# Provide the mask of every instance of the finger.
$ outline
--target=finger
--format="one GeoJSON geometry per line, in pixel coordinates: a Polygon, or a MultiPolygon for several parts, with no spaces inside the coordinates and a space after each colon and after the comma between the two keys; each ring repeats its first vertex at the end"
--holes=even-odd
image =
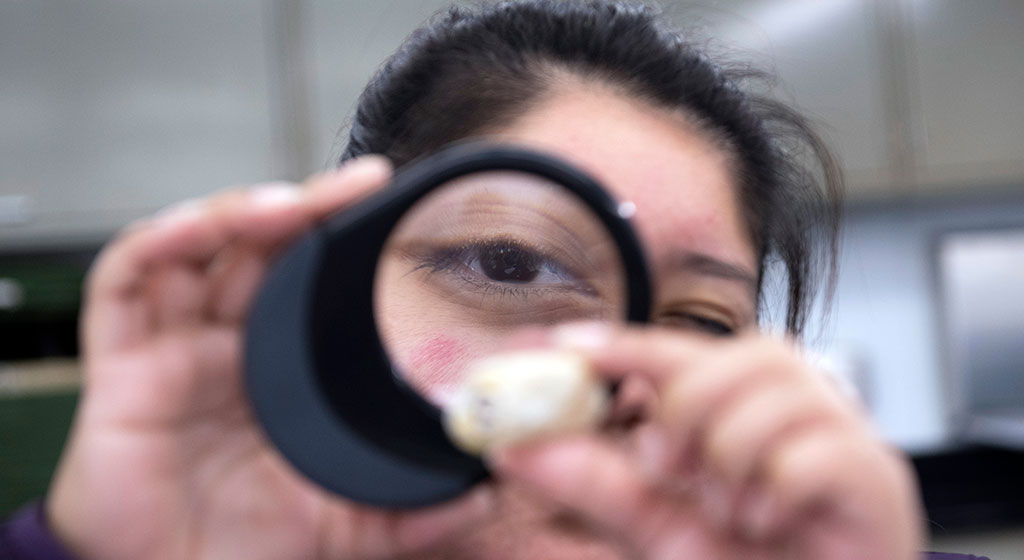
{"type": "Polygon", "coordinates": [[[318,221],[345,206],[384,186],[392,174],[392,166],[385,157],[377,155],[367,155],[355,159],[345,164],[337,170],[313,177],[306,184],[307,198],[306,209],[312,219],[318,221]]]}
{"type": "Polygon", "coordinates": [[[236,247],[224,253],[213,263],[207,275],[209,284],[208,297],[205,307],[211,319],[218,322],[228,324],[237,324],[243,322],[247,316],[253,300],[267,272],[270,257],[264,252],[250,247],[236,247]]]}
{"type": "Polygon", "coordinates": [[[471,494],[454,502],[436,507],[426,511],[409,514],[394,514],[394,520],[391,524],[393,530],[392,539],[403,550],[416,550],[428,547],[443,540],[448,536],[471,527],[492,510],[494,501],[492,488],[480,487],[471,494]]]}
{"type": "Polygon", "coordinates": [[[256,208],[233,217],[233,229],[240,246],[219,258],[213,265],[209,274],[211,286],[207,307],[212,318],[221,322],[236,323],[243,321],[276,253],[299,233],[320,219],[326,212],[335,210],[350,204],[368,192],[380,187],[390,176],[390,167],[385,158],[370,157],[358,159],[333,172],[312,178],[305,185],[301,207],[292,212],[282,212],[273,207],[276,201],[290,199],[292,190],[286,185],[267,185],[254,190],[255,196],[264,198],[264,204],[258,204],[256,208]]]}
{"type": "Polygon", "coordinates": [[[210,199],[206,205],[210,223],[221,229],[232,245],[245,245],[265,249],[287,242],[309,227],[312,222],[305,210],[305,194],[298,184],[283,182],[256,184],[244,189],[225,192],[210,199]]]}
{"type": "Polygon", "coordinates": [[[325,175],[310,182],[307,197],[289,184],[261,185],[247,191],[237,189],[223,193],[205,201],[186,201],[163,212],[153,219],[135,225],[105,249],[90,272],[87,284],[87,303],[83,319],[84,340],[87,354],[132,346],[151,335],[150,313],[143,284],[150,269],[163,263],[184,262],[204,266],[231,240],[265,248],[280,246],[309,226],[328,206],[335,208],[381,183],[388,174],[387,165],[373,159],[368,162],[355,162],[336,172],[325,175]]]}
{"type": "Polygon", "coordinates": [[[832,406],[819,391],[805,385],[774,384],[757,391],[747,393],[718,413],[718,417],[708,424],[707,431],[699,444],[704,464],[715,476],[721,476],[734,489],[738,489],[750,482],[761,457],[765,456],[773,446],[802,429],[822,423],[836,424],[847,421],[843,414],[832,406]]]}
{"type": "Polygon", "coordinates": [[[199,322],[205,305],[206,293],[206,280],[202,270],[197,267],[186,264],[181,266],[162,266],[152,272],[152,278],[147,287],[147,296],[153,303],[153,320],[155,328],[163,330],[193,326],[199,322]]]}
{"type": "MultiPolygon", "coordinates": [[[[125,294],[120,298],[102,298],[89,294],[95,292],[95,280],[90,281],[87,275],[85,283],[85,294],[79,328],[83,363],[87,364],[95,357],[116,348],[134,347],[150,336],[154,329],[153,309],[144,304],[144,297],[125,294]]],[[[89,275],[95,278],[97,265],[94,264],[89,275]]],[[[87,382],[91,368],[87,366],[84,370],[87,382]]]]}
{"type": "Polygon", "coordinates": [[[93,399],[87,413],[91,419],[117,423],[119,429],[163,428],[207,421],[211,415],[223,415],[225,410],[236,409],[241,404],[242,392],[239,370],[240,364],[241,334],[234,327],[203,327],[162,333],[137,351],[124,352],[90,373],[90,389],[103,396],[102,402],[93,399]]]}
{"type": "Polygon", "coordinates": [[[855,556],[913,558],[921,543],[920,506],[911,468],[891,450],[873,438],[857,434],[846,434],[824,426],[787,441],[766,463],[761,508],[750,508],[739,521],[745,525],[747,534],[770,538],[775,535],[783,535],[799,523],[818,523],[829,531],[847,530],[858,547],[849,553],[855,556]],[[871,535],[870,541],[864,541],[860,535],[871,535]]]}
{"type": "Polygon", "coordinates": [[[493,488],[481,485],[465,496],[441,505],[414,511],[386,512],[356,507],[332,499],[327,509],[321,535],[324,540],[322,547],[324,557],[339,558],[347,557],[368,558],[379,558],[412,553],[432,546],[463,531],[468,530],[492,513],[494,506],[493,488]]]}
{"type": "Polygon", "coordinates": [[[492,469],[500,479],[523,484],[537,494],[578,514],[602,527],[629,539],[637,538],[636,529],[643,526],[653,512],[661,511],[660,500],[647,479],[619,448],[595,434],[582,434],[563,438],[497,450],[489,459],[492,469]]]}
{"type": "Polygon", "coordinates": [[[658,394],[656,390],[648,380],[637,376],[633,376],[625,379],[619,384],[615,393],[612,408],[606,421],[608,427],[628,430],[649,419],[657,407],[658,394]]]}
{"type": "MultiPolygon", "coordinates": [[[[149,338],[158,324],[157,317],[177,323],[184,322],[186,316],[198,314],[196,306],[189,304],[205,297],[187,299],[175,310],[173,301],[167,300],[161,305],[160,288],[151,286],[158,270],[169,271],[182,267],[205,268],[213,257],[227,245],[235,233],[233,225],[247,222],[242,217],[254,207],[265,214],[280,213],[286,217],[282,221],[295,224],[304,218],[298,207],[299,199],[277,196],[248,196],[242,190],[225,191],[207,200],[186,201],[162,212],[147,222],[139,225],[106,247],[91,270],[87,283],[87,300],[83,322],[84,339],[87,356],[131,347],[149,338]]],[[[171,282],[171,299],[176,289],[184,289],[194,296],[198,287],[182,274],[172,272],[167,275],[171,282]]],[[[267,231],[280,231],[279,227],[267,231]]]]}
{"type": "Polygon", "coordinates": [[[848,519],[859,516],[854,503],[861,492],[859,487],[874,469],[864,459],[863,449],[867,444],[859,439],[847,436],[832,426],[825,425],[803,431],[796,437],[789,438],[767,457],[763,466],[762,482],[747,510],[741,513],[738,521],[748,535],[761,538],[774,534],[795,520],[812,514],[827,515],[838,514],[848,519]]]}
{"type": "Polygon", "coordinates": [[[219,239],[209,239],[209,228],[200,225],[205,216],[200,202],[186,202],[178,205],[146,223],[137,226],[108,245],[101,253],[91,268],[86,280],[86,302],[83,312],[83,340],[87,359],[94,354],[133,346],[150,337],[154,325],[152,318],[155,313],[147,297],[145,280],[151,269],[165,262],[184,257],[198,258],[213,252],[219,239]]]}
{"type": "Polygon", "coordinates": [[[733,401],[755,393],[770,384],[784,383],[798,375],[795,370],[802,366],[769,342],[748,340],[737,342],[673,378],[663,389],[659,417],[665,428],[670,448],[668,452],[681,469],[695,469],[702,461],[700,443],[706,430],[715,424],[717,416],[727,409],[733,401]]]}
{"type": "Polygon", "coordinates": [[[247,189],[226,193],[211,200],[209,206],[214,222],[222,225],[232,237],[243,243],[272,251],[285,244],[327,214],[352,204],[367,193],[383,186],[390,176],[390,166],[384,158],[377,156],[368,156],[351,161],[339,169],[312,177],[301,186],[284,182],[257,184],[247,189]]]}
{"type": "Polygon", "coordinates": [[[206,415],[221,417],[226,411],[237,409],[242,404],[241,361],[242,335],[238,330],[229,326],[213,326],[205,325],[200,329],[195,329],[183,335],[171,334],[158,340],[158,349],[155,354],[163,366],[154,366],[153,371],[162,376],[164,400],[168,400],[169,410],[182,411],[178,422],[202,422],[206,415]]]}
{"type": "Polygon", "coordinates": [[[719,344],[684,336],[680,333],[654,327],[619,326],[606,323],[588,322],[568,324],[557,327],[551,333],[551,343],[556,346],[576,351],[584,355],[601,375],[610,380],[619,380],[630,375],[645,377],[658,385],[717,349],[719,344]]]}

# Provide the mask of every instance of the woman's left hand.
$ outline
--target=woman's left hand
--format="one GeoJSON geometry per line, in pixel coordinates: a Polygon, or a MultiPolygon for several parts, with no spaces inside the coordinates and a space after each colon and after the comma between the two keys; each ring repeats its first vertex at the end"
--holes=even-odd
{"type": "Polygon", "coordinates": [[[751,334],[719,341],[657,329],[609,328],[597,325],[571,325],[555,332],[556,342],[583,352],[603,376],[621,381],[620,399],[645,384],[649,394],[647,412],[625,429],[571,436],[499,450],[489,458],[498,478],[518,482],[617,536],[624,545],[645,559],[708,558],[775,558],[816,560],[857,558],[914,559],[921,542],[923,518],[911,470],[900,454],[881,441],[862,411],[786,343],[751,334]]]}

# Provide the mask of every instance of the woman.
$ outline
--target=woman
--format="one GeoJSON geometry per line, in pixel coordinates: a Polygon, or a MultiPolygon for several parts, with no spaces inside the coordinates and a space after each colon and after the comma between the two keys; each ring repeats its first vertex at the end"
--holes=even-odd
{"type": "MultiPolygon", "coordinates": [[[[725,71],[661,25],[651,10],[627,3],[534,0],[473,10],[453,9],[417,31],[374,77],[360,100],[341,168],[293,186],[268,185],[228,192],[179,206],[130,227],[104,251],[89,278],[83,328],[86,386],[73,431],[45,505],[45,521],[61,546],[78,558],[765,558],[913,558],[922,538],[922,513],[906,461],[880,441],[861,412],[812,370],[791,345],[756,333],[764,271],[774,258],[787,270],[787,330],[800,334],[816,276],[816,234],[833,235],[837,167],[812,133],[787,108],[739,89],[744,76],[725,71]],[[488,456],[496,480],[451,503],[413,512],[376,511],[330,496],[292,471],[256,428],[239,382],[240,331],[255,289],[274,254],[312,224],[387,183],[391,167],[468,137],[482,137],[548,151],[578,165],[637,208],[634,220],[655,277],[654,326],[639,329],[580,323],[552,328],[543,343],[581,351],[600,373],[623,381],[615,424],[607,430],[505,449],[488,456]],[[819,189],[796,155],[807,152],[817,158],[826,188],[819,189]]],[[[26,516],[15,522],[38,530],[26,516]]]]}

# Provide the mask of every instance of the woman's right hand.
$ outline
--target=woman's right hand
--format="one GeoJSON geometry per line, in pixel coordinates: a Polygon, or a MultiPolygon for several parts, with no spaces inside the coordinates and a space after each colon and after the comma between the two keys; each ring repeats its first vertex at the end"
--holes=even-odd
{"type": "Polygon", "coordinates": [[[312,178],[302,186],[277,184],[234,190],[178,206],[130,227],[104,250],[88,277],[82,326],[84,386],[72,431],[47,499],[47,514],[54,533],[75,555],[85,559],[190,558],[377,558],[420,549],[456,533],[488,509],[487,488],[437,508],[408,513],[372,510],[341,501],[301,477],[277,454],[255,423],[241,383],[242,340],[247,311],[271,260],[284,246],[321,219],[387,182],[391,168],[383,158],[366,156],[332,173],[312,178]]]}

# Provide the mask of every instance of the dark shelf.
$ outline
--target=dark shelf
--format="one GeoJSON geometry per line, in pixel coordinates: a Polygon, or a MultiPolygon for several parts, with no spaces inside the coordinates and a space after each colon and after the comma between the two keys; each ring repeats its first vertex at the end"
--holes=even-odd
{"type": "Polygon", "coordinates": [[[932,530],[941,533],[952,533],[973,530],[1018,525],[1024,522],[1024,452],[986,447],[967,447],[947,452],[913,457],[913,464],[918,473],[925,506],[932,530]]]}

